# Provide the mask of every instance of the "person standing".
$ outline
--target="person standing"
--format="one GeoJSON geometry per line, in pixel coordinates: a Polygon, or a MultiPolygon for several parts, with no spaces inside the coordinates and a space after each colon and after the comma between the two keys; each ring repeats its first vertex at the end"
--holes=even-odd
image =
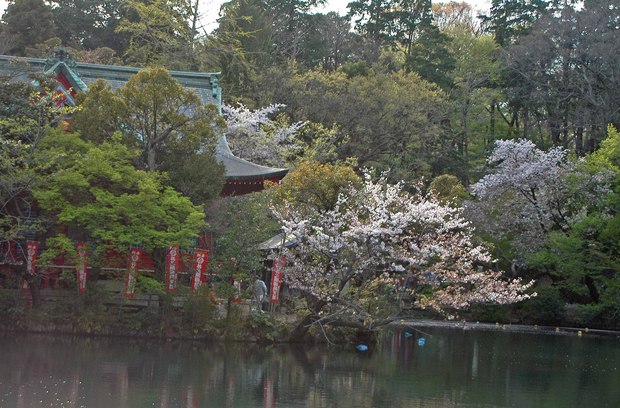
{"type": "Polygon", "coordinates": [[[263,309],[263,303],[266,301],[267,297],[267,288],[265,283],[262,279],[258,278],[257,278],[254,283],[254,291],[255,299],[257,303],[258,307],[258,309],[262,311],[263,309]]]}

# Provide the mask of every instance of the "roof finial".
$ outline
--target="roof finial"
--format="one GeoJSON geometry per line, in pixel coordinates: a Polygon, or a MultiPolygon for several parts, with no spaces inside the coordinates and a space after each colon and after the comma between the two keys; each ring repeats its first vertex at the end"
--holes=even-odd
{"type": "Polygon", "coordinates": [[[45,70],[49,69],[57,63],[59,62],[63,62],[71,68],[75,68],[77,64],[71,49],[62,46],[58,46],[53,49],[54,55],[47,58],[45,66],[45,70]]]}

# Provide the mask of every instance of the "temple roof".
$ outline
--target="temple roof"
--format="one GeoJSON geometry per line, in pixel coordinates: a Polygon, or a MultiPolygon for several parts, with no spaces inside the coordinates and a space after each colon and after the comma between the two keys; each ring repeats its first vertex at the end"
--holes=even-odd
{"type": "Polygon", "coordinates": [[[263,180],[286,175],[289,169],[267,167],[253,163],[241,158],[234,156],[230,149],[225,136],[222,136],[216,148],[216,156],[224,161],[226,168],[226,175],[227,179],[234,180],[259,179],[263,180]]]}
{"type": "MultiPolygon", "coordinates": [[[[131,77],[143,68],[86,63],[74,61],[63,49],[57,49],[54,57],[45,59],[39,58],[28,58],[0,55],[0,73],[9,74],[20,80],[28,80],[26,67],[35,72],[42,72],[48,74],[62,75],[75,91],[84,92],[88,91],[88,85],[99,79],[105,79],[113,89],[121,88],[131,77]]],[[[247,180],[260,181],[270,179],[280,179],[287,173],[287,169],[262,166],[235,156],[231,151],[224,134],[219,138],[216,150],[216,158],[225,165],[226,180],[247,180]]],[[[172,77],[187,89],[192,89],[201,99],[204,104],[215,104],[221,114],[221,88],[218,82],[220,73],[173,71],[169,71],[172,77]]],[[[74,102],[67,91],[70,104],[74,102]]]]}
{"type": "Polygon", "coordinates": [[[296,245],[300,242],[299,237],[292,234],[287,234],[285,239],[284,233],[282,232],[278,234],[263,242],[258,245],[258,249],[263,250],[269,250],[283,248],[288,248],[296,245]]]}

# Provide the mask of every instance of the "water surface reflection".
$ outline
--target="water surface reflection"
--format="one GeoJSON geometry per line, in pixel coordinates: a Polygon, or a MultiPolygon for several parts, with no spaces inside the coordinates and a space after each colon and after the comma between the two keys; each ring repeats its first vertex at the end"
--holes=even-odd
{"type": "Polygon", "coordinates": [[[377,350],[364,353],[320,347],[268,347],[251,344],[197,344],[177,342],[160,343],[119,339],[102,339],[38,336],[0,336],[0,407],[324,407],[620,407],[620,347],[617,339],[571,337],[432,329],[425,335],[417,333],[408,338],[403,332],[391,333],[377,350]],[[423,347],[417,341],[420,336],[426,337],[423,347]]]}

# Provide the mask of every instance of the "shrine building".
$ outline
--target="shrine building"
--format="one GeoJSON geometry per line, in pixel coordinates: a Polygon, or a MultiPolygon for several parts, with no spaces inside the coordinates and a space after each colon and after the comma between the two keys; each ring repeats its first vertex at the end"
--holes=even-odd
{"type": "MultiPolygon", "coordinates": [[[[107,81],[113,90],[120,88],[128,81],[130,77],[139,72],[141,68],[76,62],[64,49],[58,48],[53,57],[45,59],[39,58],[28,58],[0,55],[0,74],[8,75],[18,80],[28,80],[28,71],[50,75],[56,79],[56,86],[55,90],[64,104],[74,106],[77,93],[88,91],[88,86],[99,79],[107,81]]],[[[262,190],[265,181],[278,182],[285,176],[288,170],[283,168],[274,168],[256,164],[236,156],[232,152],[227,141],[225,133],[219,139],[216,148],[216,157],[225,167],[226,182],[221,193],[222,196],[230,196],[241,195],[262,190]]],[[[184,88],[194,90],[204,104],[215,104],[221,114],[222,90],[218,82],[220,73],[168,71],[184,88]]]]}

